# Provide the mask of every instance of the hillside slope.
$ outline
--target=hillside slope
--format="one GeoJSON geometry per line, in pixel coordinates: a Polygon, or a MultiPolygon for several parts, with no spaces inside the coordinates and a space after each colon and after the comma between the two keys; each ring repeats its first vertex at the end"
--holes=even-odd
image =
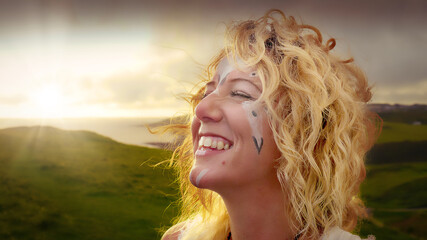
{"type": "MultiPolygon", "coordinates": [[[[0,239],[159,239],[156,228],[170,224],[170,219],[176,215],[176,208],[172,205],[168,207],[176,198],[176,186],[172,185],[173,177],[169,170],[151,167],[151,165],[168,158],[171,153],[166,151],[122,144],[94,133],[85,131],[66,131],[49,127],[20,127],[0,130],[0,239]]],[[[415,139],[401,131],[399,126],[385,131],[398,131],[402,133],[399,138],[400,142],[388,141],[378,144],[368,156],[367,178],[362,187],[362,198],[371,211],[372,217],[361,226],[360,233],[365,237],[370,234],[376,235],[377,239],[422,239],[427,234],[424,222],[427,218],[426,209],[427,196],[424,191],[427,177],[427,163],[423,155],[425,143],[424,138],[415,139]]]]}
{"type": "Polygon", "coordinates": [[[154,229],[167,224],[175,213],[173,208],[164,209],[176,198],[170,194],[175,192],[171,185],[172,177],[169,172],[159,168],[153,168],[149,165],[168,158],[170,153],[160,150],[122,144],[88,131],[66,131],[49,127],[20,127],[0,130],[0,213],[0,239],[155,239],[160,238],[154,229]]]}

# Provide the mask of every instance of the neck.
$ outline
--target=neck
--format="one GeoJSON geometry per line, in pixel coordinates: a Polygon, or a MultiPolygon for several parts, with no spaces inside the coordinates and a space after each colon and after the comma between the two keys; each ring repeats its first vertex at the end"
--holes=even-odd
{"type": "Polygon", "coordinates": [[[273,184],[269,183],[254,185],[239,189],[237,192],[235,187],[232,191],[226,192],[221,194],[230,217],[231,232],[233,240],[265,240],[269,239],[286,240],[293,240],[296,233],[292,231],[286,213],[285,206],[286,200],[282,192],[281,187],[276,178],[273,184]]]}

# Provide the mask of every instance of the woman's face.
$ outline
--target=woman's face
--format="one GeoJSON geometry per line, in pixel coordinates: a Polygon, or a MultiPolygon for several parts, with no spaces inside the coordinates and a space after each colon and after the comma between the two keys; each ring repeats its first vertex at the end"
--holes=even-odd
{"type": "Polygon", "coordinates": [[[227,188],[256,186],[267,181],[277,181],[274,162],[280,155],[273,138],[273,135],[268,123],[268,116],[262,102],[256,101],[262,93],[262,85],[255,69],[247,68],[240,70],[234,68],[229,64],[227,59],[223,59],[219,65],[216,73],[212,80],[207,83],[205,96],[196,107],[195,114],[192,125],[193,146],[196,160],[190,175],[190,179],[194,186],[220,191],[227,188]]]}

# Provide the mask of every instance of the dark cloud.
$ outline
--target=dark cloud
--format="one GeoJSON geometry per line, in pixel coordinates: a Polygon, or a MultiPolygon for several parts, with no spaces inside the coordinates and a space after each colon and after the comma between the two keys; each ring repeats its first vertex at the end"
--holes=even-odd
{"type": "MultiPolygon", "coordinates": [[[[177,1],[173,0],[162,1],[96,0],[70,0],[66,1],[44,0],[18,1],[0,1],[0,42],[3,46],[12,45],[24,39],[31,39],[40,35],[42,40],[49,40],[49,36],[59,33],[66,35],[66,41],[84,40],[90,38],[102,41],[114,38],[147,38],[152,44],[178,48],[188,51],[192,56],[203,63],[213,55],[221,40],[219,23],[261,16],[269,8],[278,8],[284,11],[286,15],[292,15],[306,23],[319,27],[326,37],[336,37],[338,41],[338,54],[345,56],[351,54],[366,72],[369,78],[379,88],[400,88],[404,86],[414,86],[427,78],[426,58],[427,54],[427,29],[424,25],[427,21],[427,0],[370,0],[352,1],[334,0],[318,1],[314,0],[284,1],[269,0],[235,1],[222,0],[212,1],[188,0],[177,1]]],[[[131,102],[142,97],[140,91],[146,93],[148,85],[141,86],[140,81],[148,77],[135,74],[122,79],[110,80],[109,85],[118,92],[114,95],[123,102],[131,102]]],[[[164,89],[165,83],[154,81],[149,94],[161,94],[159,89],[164,89]]],[[[427,102],[426,98],[419,98],[419,102],[427,102]]],[[[403,101],[400,97],[394,101],[403,101]]]]}

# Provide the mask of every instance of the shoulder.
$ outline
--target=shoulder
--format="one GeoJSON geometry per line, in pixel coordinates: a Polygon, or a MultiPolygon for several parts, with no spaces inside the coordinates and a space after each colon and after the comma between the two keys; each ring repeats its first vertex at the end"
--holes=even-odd
{"type": "Polygon", "coordinates": [[[184,223],[178,223],[167,230],[163,235],[161,239],[162,240],[179,240],[180,238],[181,233],[184,225],[184,223]]]}

